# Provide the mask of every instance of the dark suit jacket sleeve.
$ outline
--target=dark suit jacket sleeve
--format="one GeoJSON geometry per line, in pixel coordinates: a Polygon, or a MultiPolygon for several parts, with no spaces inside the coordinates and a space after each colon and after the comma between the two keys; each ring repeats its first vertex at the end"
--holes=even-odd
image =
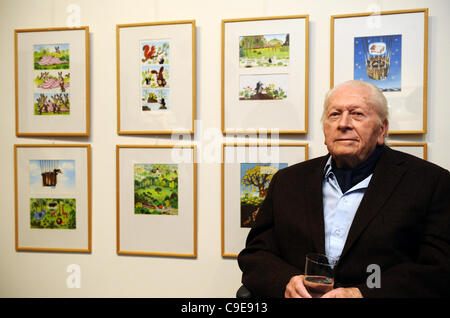
{"type": "MultiPolygon", "coordinates": [[[[390,262],[394,261],[399,263],[390,267],[381,265],[381,288],[368,288],[366,283],[358,286],[365,297],[450,297],[450,218],[450,174],[447,170],[433,168],[426,170],[426,174],[418,175],[415,181],[417,186],[423,189],[416,195],[404,200],[419,201],[421,193],[429,193],[426,211],[422,211],[426,216],[418,235],[418,244],[416,245],[411,242],[411,246],[417,246],[408,257],[404,254],[391,255],[392,258],[390,262]]],[[[393,222],[400,224],[407,224],[406,220],[397,219],[393,222]]],[[[395,245],[395,242],[384,242],[388,244],[395,245]]],[[[413,217],[412,210],[409,217],[413,217]]],[[[418,205],[416,210],[421,210],[418,205]]],[[[414,179],[408,179],[412,183],[414,179]]]]}
{"type": "Polygon", "coordinates": [[[279,253],[279,248],[276,241],[274,231],[274,206],[273,197],[277,182],[277,178],[278,174],[275,174],[272,180],[265,200],[261,209],[257,216],[255,225],[251,230],[247,238],[246,247],[238,256],[238,262],[240,267],[243,272],[242,282],[255,296],[272,297],[284,297],[285,288],[291,277],[302,273],[301,271],[280,258],[279,253]]]}

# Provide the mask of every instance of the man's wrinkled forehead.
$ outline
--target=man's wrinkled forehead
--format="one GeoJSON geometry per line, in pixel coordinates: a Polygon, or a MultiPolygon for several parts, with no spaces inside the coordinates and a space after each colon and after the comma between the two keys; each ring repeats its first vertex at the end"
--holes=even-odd
{"type": "Polygon", "coordinates": [[[367,88],[358,86],[357,87],[350,85],[344,85],[339,87],[335,90],[328,96],[327,111],[332,107],[347,107],[354,108],[358,107],[365,108],[374,109],[374,104],[371,100],[371,91],[367,88]]]}

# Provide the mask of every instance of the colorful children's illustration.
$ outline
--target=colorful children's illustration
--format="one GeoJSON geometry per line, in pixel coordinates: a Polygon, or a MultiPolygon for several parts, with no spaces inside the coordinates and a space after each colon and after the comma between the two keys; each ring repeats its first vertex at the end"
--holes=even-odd
{"type": "Polygon", "coordinates": [[[239,92],[239,100],[282,100],[287,98],[288,90],[288,74],[259,74],[255,75],[240,75],[239,92]]]}
{"type": "Polygon", "coordinates": [[[65,70],[60,71],[35,71],[36,75],[34,80],[35,88],[34,92],[65,92],[69,91],[70,85],[70,72],[65,70]]]}
{"type": "Polygon", "coordinates": [[[178,164],[134,164],[134,214],[167,215],[178,215],[178,164]]]}
{"type": "Polygon", "coordinates": [[[142,111],[164,111],[169,109],[170,79],[170,64],[169,62],[170,40],[148,40],[140,42],[141,83],[142,95],[142,111]]]}
{"type": "Polygon", "coordinates": [[[76,229],[76,199],[67,198],[63,199],[49,198],[30,198],[30,229],[76,229]]]}
{"type": "Polygon", "coordinates": [[[70,106],[69,93],[34,93],[34,115],[70,115],[70,106]]]}
{"type": "Polygon", "coordinates": [[[34,70],[44,70],[65,69],[69,69],[70,63],[69,44],[38,44],[34,45],[34,70]]]}
{"type": "Polygon", "coordinates": [[[240,191],[241,211],[241,227],[252,227],[261,206],[267,194],[269,184],[274,174],[280,169],[287,167],[288,163],[281,163],[277,164],[271,163],[241,163],[240,171],[241,171],[240,177],[241,183],[240,191]]]}
{"type": "Polygon", "coordinates": [[[29,160],[30,176],[30,190],[34,193],[41,193],[44,191],[58,191],[58,193],[72,191],[75,189],[75,160],[29,160]]]}
{"type": "Polygon", "coordinates": [[[142,66],[142,80],[141,84],[143,87],[158,88],[169,88],[169,66],[167,65],[162,66],[158,65],[151,65],[147,66],[142,66]]]}
{"type": "Polygon", "coordinates": [[[289,50],[290,46],[289,41],[289,33],[285,34],[270,34],[262,35],[240,36],[239,39],[239,66],[243,68],[268,67],[285,67],[289,65],[289,50]]]}
{"type": "Polygon", "coordinates": [[[33,115],[70,115],[70,63],[69,44],[38,44],[34,46],[34,69],[33,92],[34,96],[33,115]]]}
{"type": "Polygon", "coordinates": [[[162,65],[164,64],[169,65],[169,53],[170,45],[168,40],[157,40],[153,41],[141,41],[141,60],[144,65],[153,65],[157,64],[162,65]]]}
{"type": "Polygon", "coordinates": [[[169,89],[150,89],[142,88],[142,111],[149,111],[166,110],[169,102],[169,89]]]}
{"type": "Polygon", "coordinates": [[[366,81],[376,85],[381,91],[401,91],[401,72],[402,50],[402,34],[395,35],[372,36],[364,37],[354,37],[354,79],[366,81]]]}

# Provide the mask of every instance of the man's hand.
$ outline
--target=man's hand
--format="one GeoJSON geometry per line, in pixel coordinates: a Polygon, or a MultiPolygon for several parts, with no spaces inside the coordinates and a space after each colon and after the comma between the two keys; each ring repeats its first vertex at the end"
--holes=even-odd
{"type": "Polygon", "coordinates": [[[334,289],[325,294],[320,298],[363,298],[362,294],[358,288],[352,288],[354,287],[350,288],[340,288],[334,289]]]}
{"type": "MultiPolygon", "coordinates": [[[[285,298],[312,298],[312,297],[307,290],[304,284],[304,275],[298,275],[292,277],[289,282],[286,286],[285,293],[285,298]]],[[[361,293],[358,288],[338,288],[330,291],[321,296],[324,298],[361,298],[363,297],[361,293]]]]}
{"type": "Polygon", "coordinates": [[[285,293],[285,298],[312,298],[311,296],[306,289],[306,288],[304,284],[304,275],[298,275],[292,277],[289,282],[286,286],[285,293]]]}

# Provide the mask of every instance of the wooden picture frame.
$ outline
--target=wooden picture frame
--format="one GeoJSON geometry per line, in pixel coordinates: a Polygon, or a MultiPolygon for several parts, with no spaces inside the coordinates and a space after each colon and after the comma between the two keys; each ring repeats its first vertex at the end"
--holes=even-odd
{"type": "Polygon", "coordinates": [[[92,249],[91,194],[91,150],[90,145],[82,144],[59,144],[55,145],[43,144],[15,144],[14,149],[15,203],[15,251],[69,252],[90,253],[92,249]]]}
{"type": "Polygon", "coordinates": [[[351,79],[357,79],[373,83],[382,90],[388,101],[390,129],[389,134],[425,134],[427,130],[427,105],[428,69],[427,65],[428,57],[428,9],[419,9],[335,15],[331,16],[331,66],[330,87],[351,79]]]}
{"type": "Polygon", "coordinates": [[[63,27],[59,28],[19,29],[14,30],[15,50],[15,102],[16,136],[89,136],[90,130],[90,77],[89,54],[89,26],[74,28],[63,27]]]}
{"type": "Polygon", "coordinates": [[[185,21],[175,21],[148,23],[122,24],[116,25],[117,72],[117,130],[119,135],[188,133],[193,135],[196,112],[196,43],[195,20],[187,20],[185,21]]]}
{"type": "Polygon", "coordinates": [[[124,255],[169,256],[187,258],[197,258],[197,177],[196,150],[194,146],[156,145],[116,145],[117,209],[117,254],[124,255]]]}
{"type": "Polygon", "coordinates": [[[428,160],[428,144],[424,142],[387,142],[387,145],[395,150],[398,150],[418,157],[425,160],[428,160]]]}
{"type": "Polygon", "coordinates": [[[303,15],[235,19],[222,19],[222,86],[221,93],[222,115],[222,132],[236,134],[262,130],[282,134],[304,134],[308,132],[309,60],[309,15],[303,15]]]}
{"type": "Polygon", "coordinates": [[[236,258],[238,254],[245,246],[245,241],[259,209],[265,196],[261,196],[267,189],[274,173],[278,170],[297,163],[308,160],[308,144],[295,142],[263,143],[225,142],[222,146],[222,165],[221,169],[222,187],[221,236],[221,251],[222,257],[231,258],[236,258]]]}

